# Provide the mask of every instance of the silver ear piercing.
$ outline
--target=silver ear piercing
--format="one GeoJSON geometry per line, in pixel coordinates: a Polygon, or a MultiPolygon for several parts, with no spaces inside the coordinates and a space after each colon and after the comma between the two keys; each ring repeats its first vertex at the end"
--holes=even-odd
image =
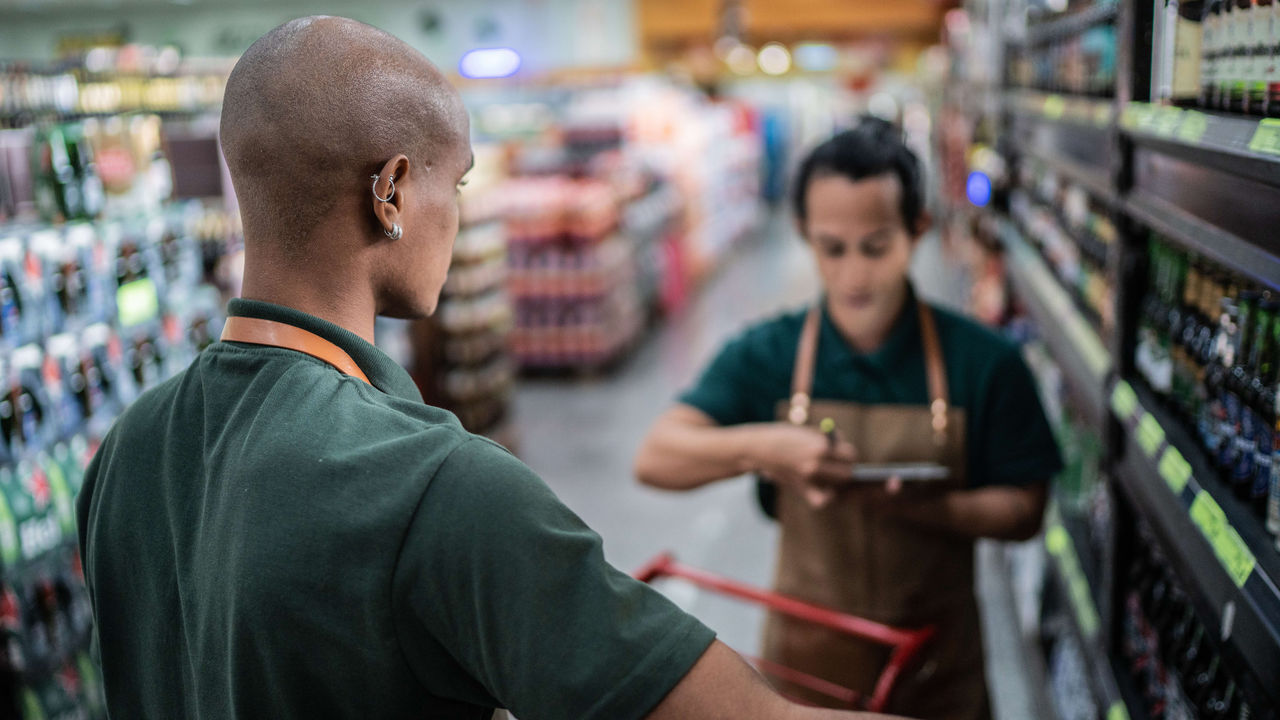
{"type": "Polygon", "coordinates": [[[390,175],[388,179],[390,187],[388,194],[385,198],[378,195],[376,190],[376,186],[380,176],[377,174],[371,175],[372,183],[372,192],[376,200],[383,202],[389,202],[395,195],[394,175],[390,175]]]}
{"type": "Polygon", "coordinates": [[[401,239],[403,233],[401,225],[398,223],[393,223],[392,230],[388,231],[384,229],[384,234],[389,238],[394,241],[401,239]]]}

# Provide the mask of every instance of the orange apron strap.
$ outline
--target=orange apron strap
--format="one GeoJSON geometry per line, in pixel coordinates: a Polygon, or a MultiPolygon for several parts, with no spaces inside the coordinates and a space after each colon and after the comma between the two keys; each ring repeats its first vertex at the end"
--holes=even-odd
{"type": "Polygon", "coordinates": [[[284,348],[306,354],[326,362],[341,372],[371,385],[367,377],[354,360],[342,349],[328,340],[301,328],[284,323],[264,319],[235,316],[227,318],[220,340],[284,348]]]}
{"type": "Polygon", "coordinates": [[[936,444],[945,444],[948,424],[949,394],[944,360],[933,311],[924,301],[917,302],[926,367],[926,378],[931,401],[930,410],[932,417],[931,425],[934,432],[936,444]]]}
{"type": "MultiPolygon", "coordinates": [[[[926,375],[935,440],[940,444],[945,444],[948,423],[949,393],[944,360],[933,311],[924,301],[917,301],[922,342],[925,355],[926,375]]],[[[788,420],[794,425],[804,425],[808,420],[814,371],[821,321],[821,306],[815,303],[807,314],[798,345],[792,387],[788,420]]]]}
{"type": "Polygon", "coordinates": [[[815,304],[807,314],[798,345],[797,351],[788,419],[793,425],[804,425],[808,420],[815,363],[820,329],[821,313],[820,305],[815,304]]]}

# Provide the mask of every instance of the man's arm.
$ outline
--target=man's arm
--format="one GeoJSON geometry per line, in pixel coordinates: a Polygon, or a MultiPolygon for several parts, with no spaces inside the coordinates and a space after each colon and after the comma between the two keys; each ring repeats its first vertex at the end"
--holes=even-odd
{"type": "Polygon", "coordinates": [[[891,716],[812,708],[791,703],[780,696],[732,650],[717,640],[707,650],[684,677],[659,704],[646,716],[646,720],[686,720],[691,717],[703,720],[860,720],[885,719],[891,716]]]}
{"type": "Polygon", "coordinates": [[[1047,493],[1047,482],[1037,482],[1022,486],[992,486],[966,490],[956,490],[933,494],[925,490],[913,493],[911,489],[901,490],[901,483],[890,484],[882,491],[885,509],[920,526],[946,531],[967,537],[1022,541],[1035,536],[1041,528],[1047,493]]]}
{"type": "Polygon", "coordinates": [[[846,479],[855,456],[853,447],[846,442],[839,442],[833,447],[823,434],[811,428],[797,427],[782,423],[759,423],[722,427],[700,410],[688,405],[677,405],[660,416],[645,438],[635,460],[634,471],[642,483],[664,489],[685,490],[750,472],[759,472],[775,480],[803,485],[846,479]]]}

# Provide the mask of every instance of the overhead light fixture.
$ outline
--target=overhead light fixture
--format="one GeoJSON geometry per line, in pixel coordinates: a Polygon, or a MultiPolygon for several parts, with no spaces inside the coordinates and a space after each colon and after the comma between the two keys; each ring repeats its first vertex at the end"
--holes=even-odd
{"type": "Polygon", "coordinates": [[[726,58],[726,63],[732,71],[740,75],[748,75],[753,74],[757,66],[756,61],[756,54],[748,47],[744,45],[738,45],[730,50],[726,58]]]}
{"type": "Polygon", "coordinates": [[[838,52],[834,46],[826,43],[807,42],[795,46],[793,54],[796,65],[801,69],[810,72],[829,72],[836,68],[838,61],[838,52]]]}
{"type": "Polygon", "coordinates": [[[757,61],[761,70],[767,74],[775,76],[782,75],[789,71],[791,67],[791,54],[783,44],[772,42],[763,46],[757,56],[757,61]]]}
{"type": "Polygon", "coordinates": [[[486,48],[472,50],[463,55],[459,63],[459,73],[465,77],[476,79],[492,79],[509,77],[517,72],[521,65],[521,57],[516,51],[510,48],[486,48]]]}

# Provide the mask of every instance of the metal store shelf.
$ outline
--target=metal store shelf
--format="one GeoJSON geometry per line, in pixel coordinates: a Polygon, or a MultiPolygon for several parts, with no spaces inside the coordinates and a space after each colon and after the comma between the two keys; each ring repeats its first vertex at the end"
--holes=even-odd
{"type": "Polygon", "coordinates": [[[1136,190],[1128,196],[1124,204],[1127,213],[1152,229],[1216,263],[1241,274],[1252,277],[1269,285],[1274,289],[1280,290],[1280,257],[1253,243],[1194,215],[1179,206],[1145,190],[1136,190]]]}
{"type": "Polygon", "coordinates": [[[1053,356],[1062,366],[1076,397],[1081,400],[1083,410],[1096,427],[1101,425],[1106,416],[1106,400],[1103,392],[1113,368],[1112,357],[1101,340],[1036,251],[1024,240],[1018,230],[1009,221],[1000,221],[1001,237],[1006,249],[1007,267],[1015,291],[1034,317],[1053,356]]]}
{"type": "Polygon", "coordinates": [[[1073,13],[1061,18],[1036,24],[1028,29],[1026,44],[1035,45],[1074,35],[1092,26],[1115,19],[1118,15],[1119,2],[1105,2],[1094,5],[1083,11],[1073,13]]]}
{"type": "Polygon", "coordinates": [[[1129,103],[1124,107],[1120,120],[1121,129],[1134,143],[1205,166],[1280,187],[1280,120],[1269,120],[1139,103],[1129,103]]]}
{"type": "Polygon", "coordinates": [[[1227,661],[1264,675],[1252,677],[1250,695],[1280,702],[1280,687],[1275,682],[1275,672],[1280,666],[1280,554],[1260,522],[1224,488],[1204,456],[1185,429],[1157,401],[1149,391],[1120,380],[1112,388],[1109,405],[1127,433],[1119,476],[1121,489],[1151,522],[1168,547],[1178,548],[1170,557],[1177,573],[1187,581],[1201,615],[1216,619],[1227,661]]]}
{"type": "Polygon", "coordinates": [[[1071,531],[1056,507],[1052,507],[1046,517],[1045,542],[1054,572],[1065,595],[1064,600],[1070,611],[1069,624],[1072,632],[1083,651],[1089,670],[1089,683],[1098,706],[1108,720],[1129,720],[1128,708],[1122,696],[1105,643],[1095,596],[1088,578],[1090,574],[1083,565],[1088,554],[1081,553],[1077,534],[1071,531]]]}
{"type": "Polygon", "coordinates": [[[1052,94],[1026,90],[1016,90],[1005,93],[1004,104],[1010,111],[1037,120],[1085,127],[1101,131],[1108,131],[1116,118],[1115,104],[1112,100],[1063,94],[1052,94]]]}

